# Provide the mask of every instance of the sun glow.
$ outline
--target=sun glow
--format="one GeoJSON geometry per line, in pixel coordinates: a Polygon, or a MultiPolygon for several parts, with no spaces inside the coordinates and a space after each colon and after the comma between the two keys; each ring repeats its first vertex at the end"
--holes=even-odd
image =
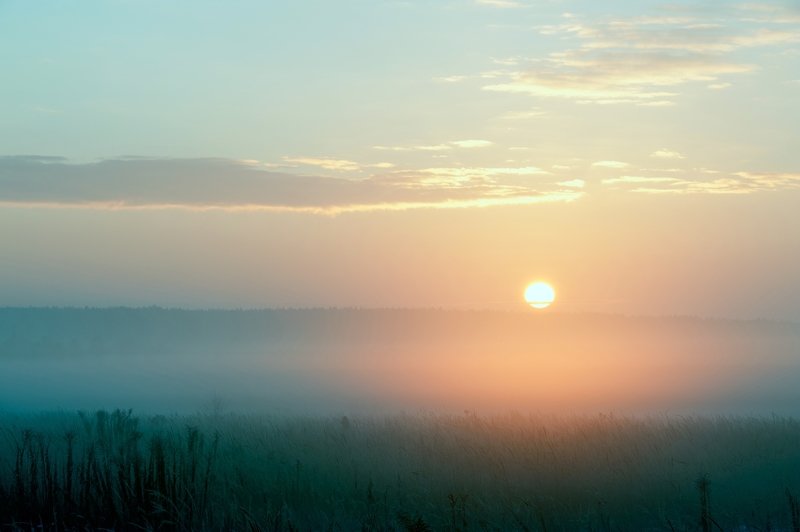
{"type": "Polygon", "coordinates": [[[537,281],[528,286],[525,291],[525,300],[530,306],[536,309],[544,309],[550,306],[555,301],[555,291],[552,286],[547,283],[541,281],[537,281]]]}

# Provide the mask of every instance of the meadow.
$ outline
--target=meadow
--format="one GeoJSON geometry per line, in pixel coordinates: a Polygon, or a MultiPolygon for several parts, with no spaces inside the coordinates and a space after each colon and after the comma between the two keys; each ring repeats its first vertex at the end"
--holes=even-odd
{"type": "Polygon", "coordinates": [[[521,530],[525,531],[618,530],[708,531],[713,530],[800,530],[800,422],[786,417],[630,417],[610,415],[575,416],[443,414],[424,413],[358,417],[241,415],[217,410],[193,415],[141,416],[118,410],[107,413],[0,414],[0,527],[4,530],[305,530],[424,531],[521,530]]]}
{"type": "Polygon", "coordinates": [[[196,311],[121,309],[0,309],[0,530],[47,530],[484,531],[691,531],[800,530],[800,401],[799,326],[793,323],[585,315],[419,310],[314,310],[196,311]]]}

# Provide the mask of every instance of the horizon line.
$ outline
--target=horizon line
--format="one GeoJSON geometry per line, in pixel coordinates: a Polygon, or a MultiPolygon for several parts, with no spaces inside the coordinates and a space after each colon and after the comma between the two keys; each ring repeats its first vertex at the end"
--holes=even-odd
{"type": "Polygon", "coordinates": [[[629,319],[657,319],[734,322],[762,322],[800,326],[800,321],[783,318],[754,317],[750,318],[680,314],[632,314],[594,311],[560,311],[556,310],[534,311],[527,309],[511,309],[467,308],[436,306],[399,307],[379,306],[314,306],[238,307],[205,307],[199,308],[172,306],[163,306],[155,305],[109,305],[105,306],[35,305],[26,306],[8,305],[0,305],[0,311],[13,310],[67,310],[90,311],[117,311],[121,310],[140,311],[155,310],[177,312],[318,312],[425,312],[458,313],[517,314],[545,317],[584,317],[588,316],[629,319]]]}

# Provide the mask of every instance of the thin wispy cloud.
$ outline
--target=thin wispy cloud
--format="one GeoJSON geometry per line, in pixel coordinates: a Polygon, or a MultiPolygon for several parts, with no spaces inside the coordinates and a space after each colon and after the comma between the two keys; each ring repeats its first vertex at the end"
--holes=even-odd
{"type": "Polygon", "coordinates": [[[445,83],[457,83],[469,79],[469,76],[461,75],[451,75],[449,76],[442,76],[434,78],[435,81],[445,83]]]}
{"type": "Polygon", "coordinates": [[[525,7],[524,3],[514,0],[474,0],[475,4],[482,6],[486,6],[490,7],[507,9],[510,8],[518,8],[525,7]]]}
{"type": "Polygon", "coordinates": [[[314,166],[329,170],[342,171],[355,171],[360,170],[361,166],[357,163],[352,161],[339,159],[327,158],[301,157],[284,157],[283,160],[290,163],[294,163],[307,166],[314,166]]]}
{"type": "Polygon", "coordinates": [[[495,144],[491,141],[480,139],[466,139],[462,140],[451,141],[446,143],[426,145],[398,146],[376,145],[372,149],[384,151],[407,152],[436,152],[447,151],[460,148],[466,149],[490,147],[495,144]]]}
{"type": "MultiPolygon", "coordinates": [[[[586,179],[558,179],[549,172],[536,166],[500,167],[435,167],[412,170],[390,170],[358,179],[283,173],[266,170],[260,162],[223,159],[159,159],[137,158],[114,159],[85,164],[75,164],[58,157],[17,156],[0,158],[0,206],[98,209],[168,209],[283,212],[322,214],[439,208],[464,208],[574,201],[585,195],[586,179]]],[[[622,193],[672,194],[741,194],[800,189],[800,173],[743,171],[730,173],[702,168],[675,172],[671,175],[626,174],[601,180],[601,184],[622,193]]]]}
{"type": "Polygon", "coordinates": [[[744,3],[736,6],[743,20],[749,22],[766,23],[784,25],[789,24],[800,25],[800,6],[796,3],[781,4],[761,3],[744,3]]]}
{"type": "Polygon", "coordinates": [[[777,28],[760,28],[750,29],[743,33],[741,29],[722,24],[699,23],[684,19],[620,19],[604,23],[589,25],[572,24],[545,28],[546,34],[572,34],[584,40],[579,47],[584,50],[604,49],[656,50],[678,51],[701,54],[730,52],[743,48],[781,45],[798,42],[800,35],[791,29],[777,28]]]}
{"type": "Polygon", "coordinates": [[[604,160],[600,161],[597,161],[591,164],[594,167],[598,167],[616,169],[625,168],[631,166],[629,163],[613,160],[604,160]]]}
{"type": "Polygon", "coordinates": [[[677,178],[669,177],[635,176],[623,175],[618,177],[603,179],[602,183],[606,185],[625,184],[643,184],[666,183],[673,183],[681,181],[677,178]]]}
{"type": "Polygon", "coordinates": [[[685,171],[682,177],[627,175],[602,180],[603,185],[610,186],[636,193],[659,194],[748,194],[784,190],[800,190],[800,173],[771,173],[743,172],[725,173],[716,171],[710,172],[706,170],[685,171]]]}
{"type": "Polygon", "coordinates": [[[627,104],[667,106],[673,103],[671,99],[679,95],[676,86],[695,81],[714,81],[723,75],[750,72],[755,68],[751,65],[740,64],[715,57],[695,54],[676,54],[653,51],[633,53],[607,50],[597,52],[569,51],[542,61],[532,62],[529,69],[512,72],[504,83],[485,85],[484,90],[499,92],[527,94],[540,97],[570,99],[580,103],[627,104]]]}
{"type": "Polygon", "coordinates": [[[586,184],[585,180],[579,179],[570,180],[557,183],[563,187],[575,188],[584,188],[586,184]]]}
{"type": "Polygon", "coordinates": [[[545,98],[569,99],[581,103],[610,104],[630,104],[653,107],[667,107],[675,104],[682,91],[682,86],[696,82],[704,82],[709,89],[719,90],[731,86],[725,78],[755,72],[757,65],[735,54],[739,49],[781,47],[800,42],[800,30],[787,27],[750,27],[743,29],[733,20],[694,16],[618,17],[583,22],[570,16],[564,24],[539,26],[538,30],[541,35],[567,44],[562,50],[541,57],[515,58],[514,65],[503,71],[492,71],[493,82],[483,86],[484,90],[524,94],[545,98]]]}
{"type": "Polygon", "coordinates": [[[660,149],[653,152],[650,156],[655,158],[666,159],[685,159],[684,155],[676,151],[668,149],[660,149]]]}
{"type": "Polygon", "coordinates": [[[541,117],[547,114],[547,112],[541,109],[534,109],[526,111],[509,112],[502,115],[498,118],[505,120],[528,120],[541,117]]]}
{"type": "Polygon", "coordinates": [[[395,168],[396,164],[389,162],[381,162],[368,164],[364,164],[349,160],[323,157],[284,157],[283,159],[287,164],[264,163],[254,162],[267,168],[296,168],[302,166],[316,167],[326,170],[330,170],[338,172],[352,172],[367,171],[370,169],[388,169],[395,168]]]}
{"type": "Polygon", "coordinates": [[[492,146],[493,142],[485,140],[475,139],[466,139],[468,140],[452,141],[450,144],[456,147],[461,148],[480,148],[492,146]]]}
{"type": "Polygon", "coordinates": [[[379,145],[373,146],[373,149],[384,151],[407,152],[415,151],[430,152],[434,152],[445,151],[453,149],[453,145],[447,144],[434,144],[432,145],[399,146],[391,146],[379,145]]]}
{"type": "Polygon", "coordinates": [[[524,167],[470,167],[464,168],[460,167],[444,168],[431,168],[420,170],[423,173],[438,175],[461,176],[473,176],[477,175],[490,177],[508,175],[521,176],[544,175],[550,173],[540,168],[533,166],[526,166],[524,167]]]}
{"type": "MultiPolygon", "coordinates": [[[[519,181],[519,177],[544,176],[548,173],[534,167],[506,168],[433,168],[403,171],[389,170],[359,178],[282,173],[268,170],[258,161],[221,159],[159,159],[137,158],[113,159],[87,164],[75,164],[58,157],[0,157],[0,204],[10,206],[66,207],[100,209],[167,209],[291,212],[326,214],[426,208],[461,208],[529,204],[558,201],[572,201],[581,197],[579,192],[546,179],[519,181]]],[[[332,164],[331,169],[343,171],[340,164],[332,164]]],[[[389,168],[380,165],[375,171],[385,171],[389,168]]]]}

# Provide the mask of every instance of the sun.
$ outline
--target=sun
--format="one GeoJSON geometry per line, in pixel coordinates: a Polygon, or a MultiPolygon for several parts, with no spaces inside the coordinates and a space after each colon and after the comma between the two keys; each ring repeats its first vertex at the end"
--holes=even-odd
{"type": "Polygon", "coordinates": [[[524,296],[527,303],[532,307],[536,309],[544,309],[550,306],[555,301],[555,291],[552,286],[545,282],[538,281],[531,284],[526,288],[524,296]]]}

